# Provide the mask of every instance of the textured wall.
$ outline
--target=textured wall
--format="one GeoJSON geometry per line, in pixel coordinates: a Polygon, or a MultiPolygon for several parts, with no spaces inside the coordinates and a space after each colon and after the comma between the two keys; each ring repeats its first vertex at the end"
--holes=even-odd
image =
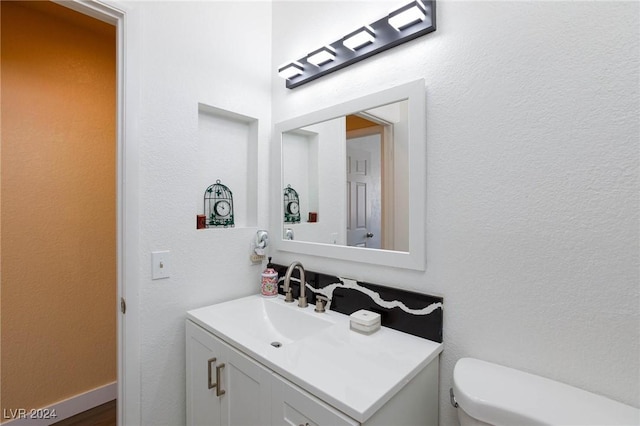
{"type": "Polygon", "coordinates": [[[113,27],[50,3],[40,2],[17,3],[2,1],[2,181],[2,273],[1,277],[2,295],[2,372],[0,392],[3,410],[39,408],[116,381],[115,114],[115,32],[113,27]]]}
{"type": "MultiPolygon", "coordinates": [[[[454,411],[449,404],[447,394],[455,361],[464,356],[481,358],[565,382],[640,407],[639,193],[638,173],[640,4],[631,2],[439,2],[437,6],[438,31],[290,91],[273,73],[273,118],[276,122],[418,78],[427,80],[427,270],[421,273],[286,253],[272,253],[279,264],[300,258],[307,268],[444,296],[444,344],[441,368],[441,423],[454,424],[454,411]]],[[[275,2],[273,16],[273,67],[334,40],[366,22],[371,22],[405,2],[275,2]]]]}
{"type": "MultiPolygon", "coordinates": [[[[253,225],[226,229],[197,230],[195,216],[201,212],[204,188],[200,182],[209,162],[200,158],[198,127],[198,103],[204,104],[258,119],[257,144],[258,159],[266,158],[271,124],[270,108],[271,6],[269,2],[127,2],[128,18],[135,24],[127,35],[129,46],[137,49],[135,65],[126,71],[139,81],[139,88],[132,88],[130,94],[137,104],[138,112],[130,137],[139,145],[139,259],[132,260],[140,265],[139,278],[132,286],[139,285],[139,308],[140,328],[141,416],[145,425],[179,425],[185,422],[185,357],[184,318],[187,310],[258,292],[260,273],[264,266],[252,266],[249,259],[250,247],[258,227],[266,228],[267,165],[263,160],[258,163],[258,206],[253,225]],[[171,278],[151,281],[151,251],[171,250],[171,278]]],[[[249,173],[241,163],[233,175],[219,176],[220,170],[208,170],[213,184],[216,179],[246,181],[239,173],[249,173]]],[[[218,155],[222,158],[233,158],[233,152],[220,149],[218,155]]],[[[235,196],[242,197],[246,188],[232,187],[235,196]]],[[[214,135],[224,141],[225,133],[214,135]]]]}

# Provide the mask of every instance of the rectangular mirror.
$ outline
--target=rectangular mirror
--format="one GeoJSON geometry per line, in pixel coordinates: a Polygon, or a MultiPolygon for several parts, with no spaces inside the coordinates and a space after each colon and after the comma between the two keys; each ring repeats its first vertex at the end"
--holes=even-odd
{"type": "Polygon", "coordinates": [[[272,212],[276,249],[320,256],[420,270],[424,270],[426,161],[425,89],[423,79],[350,101],[277,124],[274,132],[275,148],[274,165],[280,172],[279,187],[272,190],[272,199],[278,200],[272,212]]]}

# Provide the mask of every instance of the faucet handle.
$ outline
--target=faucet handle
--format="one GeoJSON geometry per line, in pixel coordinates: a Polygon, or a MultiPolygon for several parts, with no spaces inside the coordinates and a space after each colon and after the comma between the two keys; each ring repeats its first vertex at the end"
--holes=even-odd
{"type": "Polygon", "coordinates": [[[294,299],[292,295],[292,290],[291,288],[287,288],[285,294],[285,302],[290,303],[291,303],[295,300],[294,299]]]}
{"type": "Polygon", "coordinates": [[[316,306],[314,310],[319,313],[324,313],[325,311],[325,307],[329,299],[327,297],[321,296],[316,295],[316,306]]]}

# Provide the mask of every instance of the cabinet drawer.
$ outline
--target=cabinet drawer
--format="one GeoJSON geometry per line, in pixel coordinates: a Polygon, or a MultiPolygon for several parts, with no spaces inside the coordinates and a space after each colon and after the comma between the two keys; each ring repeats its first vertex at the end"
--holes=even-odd
{"type": "Polygon", "coordinates": [[[278,376],[274,375],[272,399],[273,404],[272,413],[272,425],[301,426],[324,426],[328,425],[335,426],[355,426],[360,424],[356,421],[293,384],[278,376]]]}

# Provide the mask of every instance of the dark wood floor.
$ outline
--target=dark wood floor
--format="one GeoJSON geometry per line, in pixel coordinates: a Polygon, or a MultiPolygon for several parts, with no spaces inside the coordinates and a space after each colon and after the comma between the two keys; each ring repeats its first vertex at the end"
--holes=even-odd
{"type": "Polygon", "coordinates": [[[116,426],[116,400],[114,400],[96,407],[92,409],[78,414],[69,418],[53,424],[52,426],[116,426]]]}

